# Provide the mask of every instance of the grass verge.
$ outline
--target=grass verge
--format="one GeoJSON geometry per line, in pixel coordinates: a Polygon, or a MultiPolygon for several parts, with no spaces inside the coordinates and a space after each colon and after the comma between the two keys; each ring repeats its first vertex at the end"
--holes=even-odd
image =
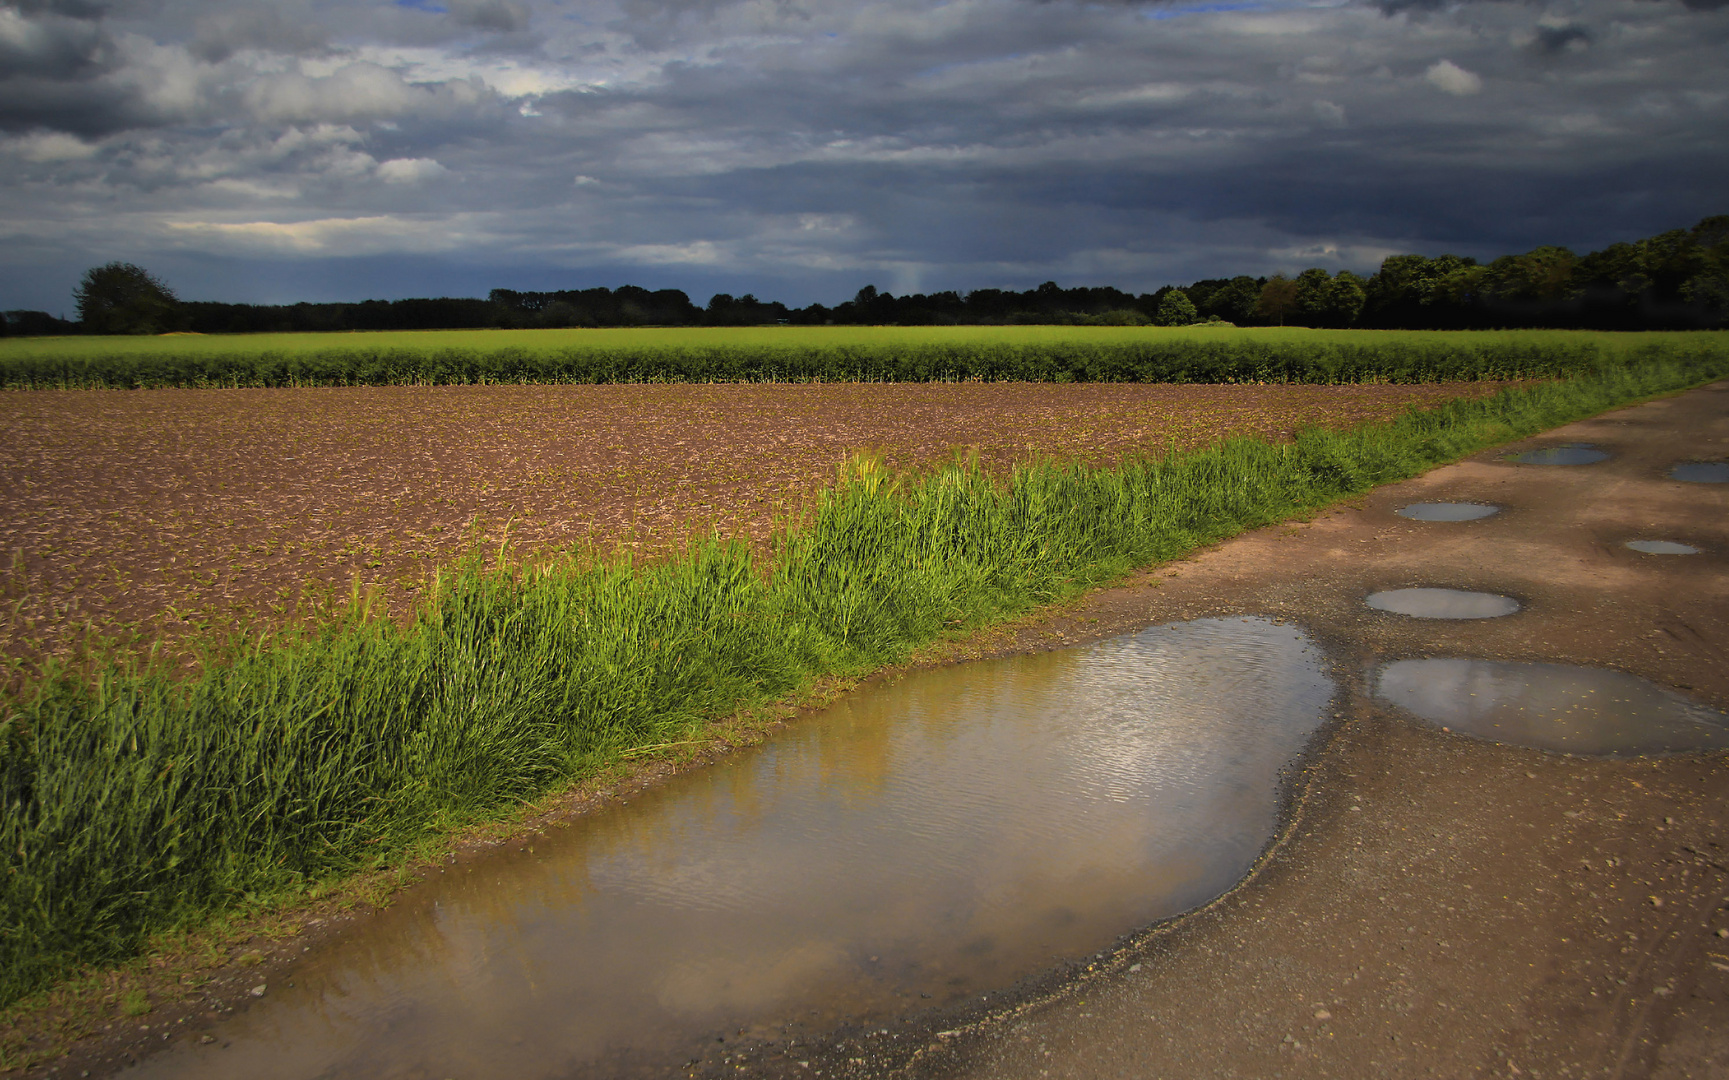
{"type": "Polygon", "coordinates": [[[646,747],[684,742],[716,719],[795,693],[823,673],[855,674],[905,660],[918,646],[1007,617],[1229,535],[1318,507],[1500,442],[1729,373],[1729,355],[1717,353],[1598,368],[1589,374],[1341,432],[1309,428],[1287,445],[1240,439],[1209,450],[1099,469],[1063,462],[1035,463],[1000,484],[965,462],[923,478],[895,478],[868,459],[856,459],[806,523],[783,531],[766,563],[741,544],[710,540],[658,565],[465,565],[450,571],[425,609],[406,627],[360,614],[296,638],[262,642],[190,680],[127,664],[50,675],[0,721],[0,1004],[17,1000],[84,966],[124,961],[153,935],[197,925],[215,913],[308,899],[349,875],[392,867],[422,846],[646,747]]]}

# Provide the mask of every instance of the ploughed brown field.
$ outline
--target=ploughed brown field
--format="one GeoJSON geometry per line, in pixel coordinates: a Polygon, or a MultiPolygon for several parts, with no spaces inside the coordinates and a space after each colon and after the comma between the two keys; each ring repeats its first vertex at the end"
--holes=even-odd
{"type": "Polygon", "coordinates": [[[71,652],[88,632],[135,643],[251,624],[281,625],[348,597],[356,583],[397,614],[409,609],[434,568],[506,536],[522,555],[569,549],[665,551],[699,528],[762,541],[778,519],[799,514],[852,451],[873,451],[895,468],[931,467],[975,448],[986,467],[998,471],[1038,454],[1105,463],[1247,435],[1281,438],[1306,425],[1348,426],[1461,397],[1489,396],[1505,384],[1481,382],[1408,386],[1189,386],[1098,384],[891,384],[500,386],[26,392],[0,393],[0,653],[26,659],[71,652]]]}

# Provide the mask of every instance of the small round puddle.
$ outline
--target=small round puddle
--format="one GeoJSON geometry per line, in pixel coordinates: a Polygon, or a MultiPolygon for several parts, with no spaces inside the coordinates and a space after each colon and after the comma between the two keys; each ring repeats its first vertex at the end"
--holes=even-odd
{"type": "Polygon", "coordinates": [[[1501,507],[1495,505],[1472,503],[1418,503],[1399,508],[1395,512],[1400,516],[1415,520],[1438,522],[1454,522],[1476,520],[1498,513],[1501,507]]]}
{"type": "Polygon", "coordinates": [[[1610,455],[1606,452],[1597,449],[1590,443],[1568,444],[1529,451],[1518,455],[1515,459],[1518,463],[1544,465],[1584,465],[1606,460],[1610,455]]]}
{"type": "Polygon", "coordinates": [[[1556,664],[1504,662],[1463,659],[1402,660],[1384,667],[1376,679],[1375,695],[1437,726],[1491,741],[1565,753],[1612,757],[1729,747],[1729,716],[1694,702],[1645,679],[1615,670],[1556,664]]]}
{"type": "Polygon", "coordinates": [[[1383,611],[1420,618],[1465,620],[1494,618],[1512,614],[1520,609],[1519,602],[1509,597],[1487,593],[1445,588],[1408,588],[1371,593],[1365,601],[1369,607],[1383,611]]]}
{"type": "Polygon", "coordinates": [[[1729,462],[1688,462],[1675,465],[1670,471],[1669,476],[1676,480],[1698,483],[1729,483],[1729,462]]]}
{"type": "Polygon", "coordinates": [[[1699,549],[1683,543],[1661,540],[1634,540],[1624,543],[1627,548],[1643,553],[1657,555],[1693,555],[1699,553],[1699,549]]]}

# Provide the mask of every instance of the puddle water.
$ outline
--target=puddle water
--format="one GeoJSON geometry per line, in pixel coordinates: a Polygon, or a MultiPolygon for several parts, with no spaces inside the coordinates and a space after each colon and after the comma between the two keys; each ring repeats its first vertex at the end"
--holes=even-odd
{"type": "Polygon", "coordinates": [[[1556,664],[1499,662],[1464,659],[1403,660],[1384,667],[1377,679],[1375,694],[1436,725],[1497,742],[1582,755],[1621,756],[1729,747],[1729,716],[1691,701],[1648,680],[1614,670],[1556,664]]]}
{"type": "Polygon", "coordinates": [[[1333,691],[1317,650],[1300,631],[1256,618],[1189,621],[1066,651],[961,665],[867,688],[759,746],[535,842],[535,855],[499,856],[429,882],[291,973],[297,986],[280,988],[216,1030],[221,1045],[177,1044],[127,1076],[291,1078],[667,1076],[742,1028],[774,1037],[824,1030],[844,1020],[873,1023],[1005,986],[1226,891],[1252,864],[1276,828],[1278,775],[1322,721],[1333,691]]]}
{"type": "Polygon", "coordinates": [[[1578,443],[1544,448],[1520,454],[1514,460],[1520,463],[1546,465],[1585,465],[1605,460],[1611,455],[1596,448],[1591,444],[1578,443]]]}
{"type": "Polygon", "coordinates": [[[1661,555],[1689,555],[1698,554],[1700,549],[1686,544],[1671,541],[1657,540],[1635,540],[1624,543],[1627,548],[1643,553],[1661,555]]]}
{"type": "Polygon", "coordinates": [[[1456,522],[1480,519],[1497,513],[1501,508],[1495,505],[1472,503],[1418,503],[1399,508],[1396,514],[1413,520],[1440,522],[1456,522]]]}
{"type": "Polygon", "coordinates": [[[1669,476],[1677,480],[1700,483],[1729,483],[1729,462],[1688,462],[1676,465],[1670,471],[1669,476]]]}
{"type": "Polygon", "coordinates": [[[1484,619],[1504,616],[1520,610],[1520,603],[1512,598],[1495,594],[1444,588],[1409,588],[1372,593],[1364,600],[1370,608],[1419,618],[1440,619],[1484,619]]]}

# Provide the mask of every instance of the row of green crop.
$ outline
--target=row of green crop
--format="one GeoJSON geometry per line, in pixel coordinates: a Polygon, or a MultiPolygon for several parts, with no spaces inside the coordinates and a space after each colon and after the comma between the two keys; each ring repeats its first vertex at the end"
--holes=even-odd
{"type": "MultiPolygon", "coordinates": [[[[1300,383],[1420,382],[1557,377],[1582,371],[1608,357],[1607,346],[1587,335],[1511,341],[1484,335],[1417,335],[1361,341],[1240,335],[1032,341],[995,340],[818,342],[787,344],[678,346],[649,342],[633,347],[536,349],[513,345],[490,350],[438,347],[430,337],[425,347],[350,347],[318,352],[213,352],[204,347],[183,351],[0,355],[0,388],[30,389],[204,387],[262,387],[532,383],[895,381],[908,382],[965,380],[1061,382],[1218,383],[1245,382],[1300,383]]],[[[1723,344],[1678,339],[1631,350],[1635,356],[1724,348],[1723,344]]]]}
{"type": "Polygon", "coordinates": [[[411,626],[359,619],[210,666],[192,681],[117,667],[90,676],[50,676],[0,724],[0,1003],[14,999],[83,963],[114,961],[136,951],[148,934],[255,895],[278,895],[399,857],[417,843],[557,786],[626,748],[678,739],[714,716],[787,693],[818,672],[856,672],[898,660],[953,627],[983,624],[1103,579],[1504,440],[1729,370],[1721,357],[1617,367],[1346,432],[1307,430],[1289,445],[1240,440],[1202,452],[1104,469],[1049,462],[1017,470],[1006,484],[960,466],[899,486],[862,464],[821,502],[810,521],[781,535],[771,564],[762,567],[741,544],[706,542],[664,565],[455,570],[411,626]]]}

